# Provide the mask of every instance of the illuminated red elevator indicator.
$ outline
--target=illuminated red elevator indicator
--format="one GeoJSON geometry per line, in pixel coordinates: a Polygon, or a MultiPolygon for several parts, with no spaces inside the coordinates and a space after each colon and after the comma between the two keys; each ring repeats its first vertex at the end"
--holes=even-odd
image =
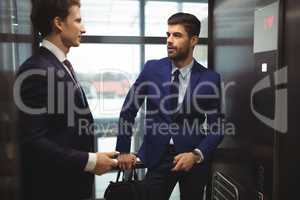
{"type": "Polygon", "coordinates": [[[269,16],[265,18],[264,23],[265,28],[270,29],[272,28],[274,23],[274,18],[275,20],[274,16],[269,16]]]}

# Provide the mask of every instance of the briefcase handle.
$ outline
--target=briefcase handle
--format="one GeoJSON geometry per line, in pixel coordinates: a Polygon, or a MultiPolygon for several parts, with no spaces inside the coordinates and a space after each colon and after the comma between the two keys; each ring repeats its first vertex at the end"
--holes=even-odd
{"type": "MultiPolygon", "coordinates": [[[[135,166],[134,168],[131,169],[131,173],[132,172],[128,180],[138,180],[138,177],[135,166]]],[[[122,174],[122,179],[124,182],[125,171],[121,169],[119,169],[118,172],[116,180],[116,182],[122,182],[119,180],[122,172],[123,176],[122,174]]]]}
{"type": "MultiPolygon", "coordinates": [[[[137,157],[137,161],[134,167],[136,169],[141,169],[146,168],[146,167],[142,161],[141,161],[139,157],[137,157]]],[[[117,166],[115,167],[113,167],[112,170],[118,170],[119,172],[120,168],[117,166]]],[[[117,161],[116,157],[115,159],[112,160],[115,160],[116,163],[117,161]]]]}

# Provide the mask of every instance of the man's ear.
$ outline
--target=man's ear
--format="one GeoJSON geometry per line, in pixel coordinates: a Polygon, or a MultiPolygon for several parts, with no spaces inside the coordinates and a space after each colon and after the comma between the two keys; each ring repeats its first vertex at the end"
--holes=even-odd
{"type": "Polygon", "coordinates": [[[61,18],[57,16],[57,18],[56,16],[53,20],[53,30],[56,32],[61,32],[62,30],[62,19],[61,18]]]}
{"type": "Polygon", "coordinates": [[[192,46],[196,46],[199,40],[199,37],[194,35],[193,37],[192,35],[191,42],[192,46]]]}

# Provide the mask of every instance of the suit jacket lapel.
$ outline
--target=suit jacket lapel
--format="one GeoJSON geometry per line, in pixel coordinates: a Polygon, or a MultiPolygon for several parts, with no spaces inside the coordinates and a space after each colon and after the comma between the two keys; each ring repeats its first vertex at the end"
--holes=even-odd
{"type": "MultiPolygon", "coordinates": [[[[169,84],[171,81],[172,65],[170,60],[168,58],[163,64],[161,67],[161,70],[157,73],[159,73],[160,79],[162,85],[161,86],[161,100],[166,97],[170,95],[170,89],[169,84]]],[[[166,105],[168,109],[169,107],[169,101],[166,101],[165,107],[166,105]]]]}
{"type": "Polygon", "coordinates": [[[40,47],[40,51],[42,55],[46,57],[53,65],[54,66],[59,70],[63,70],[68,78],[68,80],[71,80],[74,84],[75,85],[77,84],[63,65],[57,58],[54,54],[47,49],[43,47],[40,47]]]}
{"type": "MultiPolygon", "coordinates": [[[[161,105],[161,101],[165,98],[170,94],[168,83],[170,83],[171,79],[172,67],[171,61],[169,59],[165,59],[160,65],[160,70],[158,70],[153,74],[153,78],[151,81],[159,88],[160,94],[160,98],[156,101],[158,107],[162,106],[164,108],[162,109],[168,110],[170,106],[168,100],[166,101],[164,101],[164,105],[162,105],[161,105]]],[[[171,120],[170,115],[163,114],[164,118],[169,121],[171,120]]]]}
{"type": "Polygon", "coordinates": [[[65,73],[67,78],[66,77],[66,81],[70,81],[70,79],[76,88],[78,85],[78,90],[79,88],[81,95],[82,93],[82,97],[80,97],[84,103],[85,107],[89,106],[85,95],[83,90],[80,85],[78,81],[77,83],[74,76],[74,79],[72,76],[63,65],[57,58],[54,54],[47,49],[43,47],[40,47],[40,53],[55,66],[58,70],[64,70],[65,73]]]}

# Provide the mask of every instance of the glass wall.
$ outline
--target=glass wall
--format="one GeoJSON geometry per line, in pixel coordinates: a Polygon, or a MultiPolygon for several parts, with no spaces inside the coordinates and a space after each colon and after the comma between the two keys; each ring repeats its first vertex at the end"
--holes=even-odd
{"type": "MultiPolygon", "coordinates": [[[[208,10],[207,0],[154,0],[150,1],[144,0],[81,0],[82,6],[81,11],[87,32],[82,45],[78,48],[72,48],[68,56],[76,71],[87,96],[96,124],[97,151],[111,151],[115,150],[117,127],[119,113],[126,94],[140,72],[146,60],[157,59],[167,56],[166,43],[167,18],[178,11],[189,12],[197,16],[203,22],[200,37],[207,38],[208,10]]],[[[14,131],[14,121],[9,91],[7,86],[12,82],[13,75],[19,65],[32,54],[32,43],[30,17],[30,11],[31,7],[30,0],[0,0],[0,55],[1,99],[0,104],[1,108],[0,123],[1,133],[7,133],[7,135],[0,134],[0,163],[9,163],[10,168],[0,165],[0,174],[4,174],[6,178],[0,177],[0,190],[9,191],[8,186],[16,182],[7,182],[15,179],[7,179],[7,174],[14,175],[11,170],[13,165],[8,159],[13,160],[14,138],[13,133],[6,130],[14,131]]],[[[101,199],[109,181],[115,180],[117,174],[113,172],[96,177],[95,192],[96,198],[101,199]]],[[[207,67],[207,40],[200,40],[200,44],[196,47],[194,55],[198,62],[207,67]]],[[[143,135],[143,127],[139,125],[134,134],[131,151],[136,152],[140,145],[143,135]]],[[[172,195],[171,200],[180,199],[177,186],[172,195]]],[[[144,116],[138,115],[136,122],[140,122],[144,116]]]]}
{"type": "MultiPolygon", "coordinates": [[[[146,60],[153,59],[158,59],[167,56],[166,41],[167,19],[173,14],[180,11],[191,13],[195,15],[201,20],[202,26],[200,37],[207,38],[208,20],[208,5],[207,1],[203,1],[155,0],[150,1],[142,0],[83,0],[81,10],[85,27],[87,32],[83,44],[78,48],[72,48],[68,56],[74,66],[80,80],[87,95],[90,107],[96,123],[97,151],[115,151],[118,118],[126,93],[140,72],[146,60]],[[146,39],[150,43],[143,43],[146,39]],[[141,36],[144,40],[139,40],[141,36]]],[[[116,174],[112,172],[98,177],[96,177],[95,192],[98,199],[103,198],[104,191],[110,181],[115,180],[116,174]]],[[[197,61],[207,67],[207,40],[200,41],[200,44],[196,47],[194,55],[197,61]]],[[[143,133],[142,127],[139,127],[134,134],[131,151],[136,152],[139,148],[143,133]]],[[[177,186],[172,195],[171,199],[175,200],[179,198],[179,192],[177,186]]],[[[137,118],[136,123],[143,119],[137,118]]]]}
{"type": "Polygon", "coordinates": [[[31,33],[31,29],[30,16],[29,18],[30,13],[31,5],[29,0],[1,0],[0,3],[0,33],[9,34],[17,33],[18,34],[26,34],[30,35],[31,33]]]}
{"type": "Polygon", "coordinates": [[[17,10],[16,17],[15,17],[17,22],[15,25],[16,29],[16,33],[21,34],[26,34],[31,35],[32,30],[30,18],[31,8],[30,0],[17,0],[16,2],[17,10]]]}
{"type": "Polygon", "coordinates": [[[16,131],[17,133],[17,118],[13,101],[13,95],[12,95],[15,71],[20,64],[32,54],[31,50],[32,46],[31,41],[27,42],[20,39],[20,33],[25,34],[30,38],[31,31],[30,30],[30,25],[28,15],[30,4],[30,0],[15,1],[17,0],[1,0],[0,3],[0,164],[0,199],[17,199],[20,187],[19,188],[18,154],[17,147],[18,145],[16,131]],[[19,27],[23,27],[20,30],[19,27]]]}
{"type": "Polygon", "coordinates": [[[2,0],[1,2],[0,0],[0,33],[14,33],[13,24],[17,23],[16,22],[15,14],[16,12],[16,8],[13,1],[6,0],[2,0]]]}
{"type": "Polygon", "coordinates": [[[81,10],[83,17],[87,32],[87,35],[93,35],[116,36],[139,36],[140,32],[139,23],[140,23],[139,10],[139,1],[137,0],[84,0],[82,2],[82,6],[81,10]]]}
{"type": "MultiPolygon", "coordinates": [[[[78,77],[85,91],[96,125],[97,151],[114,151],[115,149],[118,119],[121,108],[126,95],[131,85],[135,80],[140,71],[140,45],[118,44],[83,44],[78,48],[73,48],[67,57],[74,63],[74,67],[78,73],[78,77]]],[[[116,176],[114,172],[96,177],[96,197],[99,198],[103,197],[103,193],[109,182],[109,181],[114,180],[116,176]]],[[[131,147],[132,151],[134,151],[134,139],[131,147]]]]}
{"type": "Polygon", "coordinates": [[[198,3],[189,2],[181,1],[146,1],[145,8],[145,35],[148,36],[161,36],[161,37],[165,36],[166,23],[168,18],[173,14],[177,12],[186,12],[190,13],[194,15],[201,21],[202,25],[201,30],[200,37],[207,37],[208,23],[208,3],[202,3],[199,0],[198,3]]]}

